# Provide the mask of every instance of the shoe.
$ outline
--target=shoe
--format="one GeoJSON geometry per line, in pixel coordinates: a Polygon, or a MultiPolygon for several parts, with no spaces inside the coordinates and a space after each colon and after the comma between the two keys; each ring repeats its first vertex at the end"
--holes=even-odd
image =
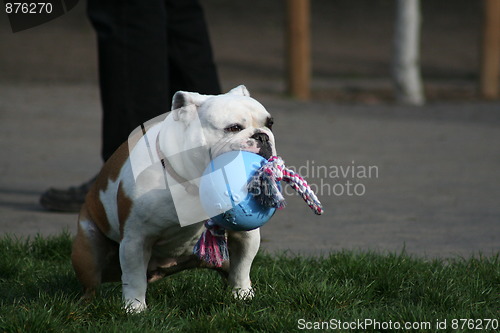
{"type": "Polygon", "coordinates": [[[67,189],[59,189],[51,188],[42,194],[40,198],[40,203],[43,208],[52,211],[67,212],[78,213],[90,188],[97,178],[93,177],[92,179],[76,187],[71,187],[67,189]]]}

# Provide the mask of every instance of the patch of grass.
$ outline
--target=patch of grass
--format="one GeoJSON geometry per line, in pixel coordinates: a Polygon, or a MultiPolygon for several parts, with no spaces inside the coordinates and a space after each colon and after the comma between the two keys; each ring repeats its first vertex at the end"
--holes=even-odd
{"type": "MultiPolygon", "coordinates": [[[[150,285],[148,289],[148,312],[136,315],[127,315],[121,308],[121,289],[119,284],[107,284],[102,287],[97,297],[89,303],[80,301],[80,287],[71,268],[70,257],[71,240],[68,234],[50,238],[37,237],[31,240],[22,240],[6,237],[0,239],[0,332],[165,332],[174,331],[197,332],[293,332],[304,326],[336,319],[345,322],[370,319],[380,322],[406,323],[429,322],[434,326],[428,330],[413,330],[435,332],[436,320],[447,321],[447,329],[438,332],[457,332],[470,330],[451,329],[452,319],[498,319],[500,306],[500,255],[470,259],[428,260],[413,258],[403,253],[384,255],[372,253],[339,252],[323,258],[288,257],[259,254],[253,265],[252,280],[257,293],[254,300],[247,302],[234,300],[215,272],[203,270],[186,271],[150,285]]],[[[372,332],[391,331],[376,326],[363,326],[348,330],[331,330],[336,331],[372,332]]]]}

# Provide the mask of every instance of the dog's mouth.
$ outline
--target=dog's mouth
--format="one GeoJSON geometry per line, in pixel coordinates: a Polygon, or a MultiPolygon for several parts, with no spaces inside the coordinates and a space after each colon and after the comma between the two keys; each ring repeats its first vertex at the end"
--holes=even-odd
{"type": "Polygon", "coordinates": [[[231,142],[227,141],[229,140],[220,141],[210,149],[210,158],[214,158],[221,154],[225,152],[232,151],[245,151],[253,153],[261,156],[267,160],[273,155],[273,144],[268,134],[264,132],[256,132],[245,141],[231,142]]]}

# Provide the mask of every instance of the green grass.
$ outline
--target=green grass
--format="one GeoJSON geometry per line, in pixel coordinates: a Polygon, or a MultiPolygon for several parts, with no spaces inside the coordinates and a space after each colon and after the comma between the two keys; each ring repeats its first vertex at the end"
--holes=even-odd
{"type": "MultiPolygon", "coordinates": [[[[235,332],[246,331],[269,332],[299,332],[299,319],[310,324],[336,319],[345,322],[368,319],[373,319],[379,322],[430,322],[434,327],[426,332],[435,332],[436,320],[447,321],[447,329],[438,332],[465,332],[470,330],[451,330],[451,320],[461,318],[474,319],[499,318],[500,300],[500,255],[472,259],[428,260],[413,258],[405,254],[382,255],[371,253],[339,252],[323,258],[312,258],[259,255],[254,262],[252,280],[257,293],[253,301],[247,302],[234,300],[215,272],[204,270],[186,271],[150,285],[148,289],[148,312],[136,315],[128,315],[121,309],[121,292],[119,284],[105,284],[95,299],[88,303],[79,301],[80,287],[73,273],[69,259],[71,242],[68,234],[50,238],[37,237],[31,240],[18,240],[6,237],[0,239],[0,332],[155,332],[164,331],[201,332],[235,332]]],[[[367,326],[349,331],[368,332],[385,330],[367,326]]]]}

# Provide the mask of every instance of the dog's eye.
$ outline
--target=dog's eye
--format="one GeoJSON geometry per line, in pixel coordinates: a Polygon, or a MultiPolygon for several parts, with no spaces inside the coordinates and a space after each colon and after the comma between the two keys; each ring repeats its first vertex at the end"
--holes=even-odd
{"type": "Polygon", "coordinates": [[[239,132],[243,130],[244,129],[241,125],[237,124],[232,124],[234,125],[231,125],[225,128],[225,132],[239,132]]]}

